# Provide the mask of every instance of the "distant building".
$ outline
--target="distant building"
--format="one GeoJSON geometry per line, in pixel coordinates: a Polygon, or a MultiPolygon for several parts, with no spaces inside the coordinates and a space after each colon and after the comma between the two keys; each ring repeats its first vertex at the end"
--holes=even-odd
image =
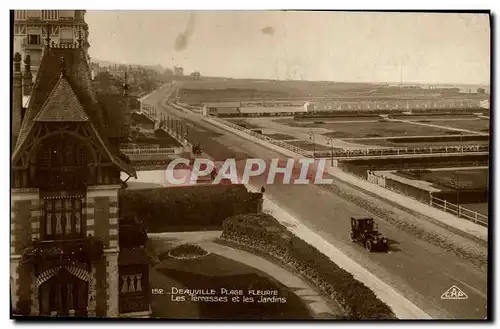
{"type": "Polygon", "coordinates": [[[490,107],[490,101],[488,100],[482,100],[484,101],[480,101],[480,107],[482,108],[489,109],[490,107]]]}
{"type": "Polygon", "coordinates": [[[13,53],[19,52],[23,59],[28,53],[31,58],[31,68],[33,72],[33,76],[36,77],[44,49],[48,31],[50,35],[50,40],[57,46],[66,47],[78,45],[80,37],[82,41],[82,46],[87,56],[89,47],[88,38],[88,25],[85,21],[85,10],[14,10],[14,36],[13,53]]]}
{"type": "Polygon", "coordinates": [[[202,114],[206,116],[211,115],[218,116],[216,115],[223,114],[233,114],[240,113],[241,102],[226,102],[224,103],[207,103],[203,105],[202,114]]]}
{"type": "Polygon", "coordinates": [[[175,66],[174,69],[174,75],[177,76],[183,76],[184,74],[184,72],[183,67],[181,67],[175,66]]]}
{"type": "Polygon", "coordinates": [[[202,110],[203,115],[212,115],[216,116],[219,115],[243,113],[254,114],[262,114],[266,113],[273,114],[278,113],[282,114],[287,113],[291,115],[295,113],[312,111],[314,107],[313,103],[301,101],[266,101],[264,102],[235,102],[213,103],[205,103],[202,110]]]}
{"type": "Polygon", "coordinates": [[[200,80],[200,79],[201,76],[199,72],[194,72],[190,75],[193,81],[194,80],[200,80]]]}

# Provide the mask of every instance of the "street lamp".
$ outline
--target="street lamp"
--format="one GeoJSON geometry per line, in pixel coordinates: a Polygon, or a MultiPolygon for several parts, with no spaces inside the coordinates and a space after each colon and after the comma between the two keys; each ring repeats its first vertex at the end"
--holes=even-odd
{"type": "Polygon", "coordinates": [[[313,158],[315,158],[315,139],[314,134],[312,131],[308,133],[309,135],[309,139],[313,141],[313,158]]]}
{"type": "Polygon", "coordinates": [[[333,137],[329,136],[326,136],[327,144],[327,145],[331,145],[332,149],[331,150],[331,164],[333,167],[333,148],[334,150],[333,145],[333,137]]]}

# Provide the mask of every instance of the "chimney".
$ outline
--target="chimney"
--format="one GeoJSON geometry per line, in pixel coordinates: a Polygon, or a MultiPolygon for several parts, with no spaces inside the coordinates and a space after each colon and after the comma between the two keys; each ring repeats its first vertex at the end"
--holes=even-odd
{"type": "Polygon", "coordinates": [[[23,96],[27,96],[31,95],[32,87],[32,80],[33,78],[30,65],[31,63],[29,54],[27,54],[24,61],[25,65],[25,67],[23,77],[23,96]]]}
{"type": "Polygon", "coordinates": [[[17,51],[14,55],[14,68],[13,77],[12,100],[12,141],[14,146],[17,141],[19,134],[21,125],[22,105],[22,85],[21,62],[21,56],[17,51]]]}

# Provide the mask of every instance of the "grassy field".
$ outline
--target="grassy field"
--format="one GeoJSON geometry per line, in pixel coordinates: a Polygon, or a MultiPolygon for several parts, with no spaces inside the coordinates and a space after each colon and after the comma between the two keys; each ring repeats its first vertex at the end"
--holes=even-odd
{"type": "Polygon", "coordinates": [[[316,144],[312,143],[314,142],[302,141],[288,141],[285,143],[290,144],[296,146],[303,149],[303,150],[310,151],[317,150],[315,151],[324,150],[332,150],[332,148],[327,146],[316,144]]]}
{"type": "Polygon", "coordinates": [[[461,204],[461,206],[472,211],[476,211],[484,215],[488,215],[489,211],[488,206],[489,208],[488,203],[471,203],[467,204],[461,204]]]}
{"type": "Polygon", "coordinates": [[[266,136],[276,140],[292,140],[297,138],[289,135],[277,133],[273,134],[263,134],[266,136]]]}
{"type": "Polygon", "coordinates": [[[379,100],[409,98],[435,99],[435,91],[418,88],[411,88],[387,87],[380,84],[313,81],[290,81],[268,80],[236,79],[226,79],[222,78],[214,79],[209,78],[197,81],[179,81],[180,89],[178,93],[181,103],[198,104],[205,102],[260,100],[270,100],[303,99],[324,101],[328,98],[335,99],[341,98],[350,100],[367,99],[379,100]]]}
{"type": "Polygon", "coordinates": [[[442,135],[446,133],[444,129],[398,122],[386,122],[382,121],[372,122],[349,122],[327,123],[322,124],[316,123],[298,123],[291,119],[281,119],[276,121],[292,127],[313,128],[322,128],[330,130],[331,132],[323,135],[335,137],[336,138],[388,137],[397,136],[417,136],[442,135]]]}
{"type": "MultiPolygon", "coordinates": [[[[354,121],[362,121],[360,122],[367,121],[377,121],[381,119],[381,117],[379,116],[338,116],[340,117],[324,118],[315,118],[313,117],[297,119],[293,121],[301,123],[299,122],[309,123],[316,122],[333,123],[337,122],[354,121]]],[[[290,120],[288,119],[283,119],[286,120],[290,120]]]]}
{"type": "Polygon", "coordinates": [[[473,114],[468,113],[464,114],[436,114],[436,112],[432,112],[435,114],[423,114],[401,115],[391,115],[390,117],[394,119],[407,120],[412,121],[427,120],[431,120],[435,119],[439,120],[456,119],[477,119],[477,116],[473,114]]]}
{"type": "Polygon", "coordinates": [[[334,96],[340,92],[357,94],[358,92],[367,93],[378,86],[374,84],[364,83],[313,82],[309,81],[289,81],[267,80],[231,79],[219,79],[217,80],[191,81],[183,82],[178,94],[181,102],[194,104],[202,102],[207,102],[226,101],[233,100],[238,101],[260,99],[283,99],[334,96]]]}
{"type": "Polygon", "coordinates": [[[430,124],[450,127],[453,128],[465,129],[480,132],[489,132],[490,121],[486,119],[482,119],[470,118],[472,119],[458,120],[418,120],[417,122],[429,123],[430,124]]]}
{"type": "Polygon", "coordinates": [[[227,120],[242,127],[249,129],[256,129],[261,128],[261,127],[252,123],[250,123],[243,119],[233,119],[231,120],[227,120]]]}
{"type": "Polygon", "coordinates": [[[153,316],[165,318],[173,318],[185,312],[185,309],[195,309],[190,312],[196,314],[196,318],[203,319],[237,320],[256,319],[308,319],[312,318],[307,308],[293,292],[289,291],[286,287],[268,275],[243,264],[215,254],[211,254],[202,258],[181,260],[168,257],[164,258],[155,268],[156,275],[151,276],[155,281],[150,283],[152,287],[161,287],[170,293],[171,287],[195,289],[215,289],[217,297],[221,297],[221,288],[232,290],[242,290],[247,298],[249,289],[272,290],[278,290],[280,297],[286,297],[286,303],[257,303],[258,297],[254,297],[254,303],[244,302],[240,298],[240,302],[232,302],[230,296],[227,302],[208,302],[192,301],[190,296],[185,296],[186,300],[182,302],[178,301],[172,301],[170,295],[153,296],[152,305],[153,316]],[[164,282],[168,282],[170,286],[165,286],[164,282]]]}
{"type": "Polygon", "coordinates": [[[358,144],[379,146],[390,147],[402,147],[415,148],[436,147],[440,146],[471,145],[489,145],[489,140],[475,141],[461,141],[458,137],[456,140],[444,141],[438,141],[408,142],[394,142],[389,139],[356,139],[354,140],[344,139],[344,141],[358,144]]]}
{"type": "Polygon", "coordinates": [[[432,183],[436,185],[452,186],[452,187],[456,186],[462,189],[488,189],[488,169],[481,169],[459,170],[451,169],[453,170],[425,171],[409,171],[406,173],[401,173],[395,172],[396,175],[408,178],[407,174],[411,175],[413,179],[425,181],[432,183]]]}

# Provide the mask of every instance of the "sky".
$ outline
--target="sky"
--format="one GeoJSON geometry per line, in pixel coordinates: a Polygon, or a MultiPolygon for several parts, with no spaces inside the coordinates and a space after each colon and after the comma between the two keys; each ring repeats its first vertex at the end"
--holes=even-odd
{"type": "Polygon", "coordinates": [[[490,84],[490,37],[489,16],[481,14],[429,13],[307,12],[281,11],[97,11],[88,10],[86,18],[90,31],[89,41],[91,46],[89,50],[91,58],[127,64],[160,64],[165,67],[182,66],[186,74],[197,71],[206,76],[266,79],[295,79],[329,81],[369,82],[400,82],[402,76],[403,83],[490,84]]]}

